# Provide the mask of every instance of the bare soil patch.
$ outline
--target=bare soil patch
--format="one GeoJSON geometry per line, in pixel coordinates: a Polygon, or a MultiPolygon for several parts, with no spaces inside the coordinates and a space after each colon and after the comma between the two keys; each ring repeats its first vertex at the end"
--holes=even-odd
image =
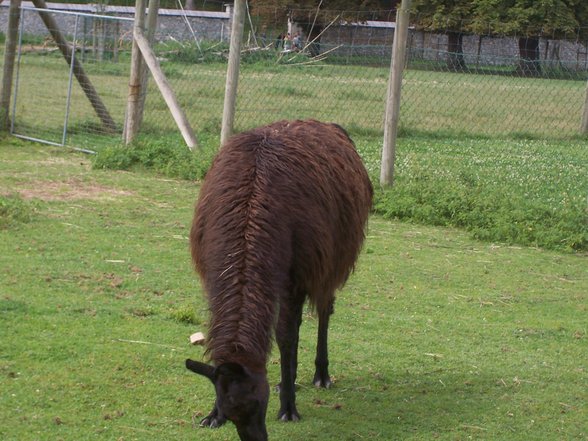
{"type": "Polygon", "coordinates": [[[66,181],[37,181],[32,183],[31,187],[19,189],[18,192],[23,199],[38,199],[46,201],[61,201],[85,199],[95,200],[114,199],[125,196],[131,196],[135,194],[130,191],[113,188],[98,184],[94,182],[87,182],[77,179],[70,179],[66,181]]]}

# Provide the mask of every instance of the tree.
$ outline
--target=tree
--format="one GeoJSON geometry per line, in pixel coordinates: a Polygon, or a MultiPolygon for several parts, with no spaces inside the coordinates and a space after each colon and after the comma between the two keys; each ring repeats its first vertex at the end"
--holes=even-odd
{"type": "Polygon", "coordinates": [[[473,0],[413,0],[414,21],[416,28],[432,32],[441,32],[447,35],[447,68],[453,71],[462,71],[466,69],[465,60],[463,54],[463,34],[468,32],[468,28],[467,24],[472,15],[474,4],[473,0]]]}
{"type": "Polygon", "coordinates": [[[309,41],[316,41],[310,47],[311,55],[317,55],[319,51],[320,36],[326,26],[333,20],[338,19],[352,21],[362,21],[368,19],[387,19],[400,1],[396,0],[389,1],[383,0],[303,0],[295,2],[291,0],[248,0],[252,13],[259,17],[263,23],[281,26],[286,26],[289,18],[301,26],[309,41]]]}
{"type": "Polygon", "coordinates": [[[521,75],[538,75],[541,71],[539,47],[540,37],[547,35],[553,38],[559,38],[566,34],[577,32],[581,24],[588,24],[588,1],[583,0],[414,0],[415,24],[418,28],[430,31],[442,31],[448,34],[448,67],[461,69],[466,66],[463,59],[462,40],[464,33],[475,33],[481,35],[512,35],[518,37],[519,49],[519,62],[517,70],[521,75]]]}
{"type": "Polygon", "coordinates": [[[479,31],[490,28],[492,33],[500,35],[512,35],[518,37],[519,57],[517,72],[524,76],[535,76],[541,73],[539,46],[541,37],[558,38],[564,38],[570,35],[586,37],[588,29],[580,27],[588,22],[588,3],[584,0],[475,0],[476,4],[472,28],[479,31]]]}

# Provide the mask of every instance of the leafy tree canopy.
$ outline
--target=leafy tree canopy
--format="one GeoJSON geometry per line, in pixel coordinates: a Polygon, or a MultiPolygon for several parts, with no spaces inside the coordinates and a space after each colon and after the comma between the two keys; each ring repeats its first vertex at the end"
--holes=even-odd
{"type": "Polygon", "coordinates": [[[342,20],[373,19],[389,19],[399,0],[388,1],[382,0],[302,0],[295,2],[291,0],[249,0],[249,4],[253,14],[260,17],[265,22],[279,24],[285,24],[290,16],[294,20],[300,22],[308,22],[327,23],[334,18],[339,16],[342,20]]]}
{"type": "Polygon", "coordinates": [[[440,31],[460,29],[472,16],[474,8],[474,2],[471,0],[413,0],[411,9],[413,13],[411,20],[418,28],[433,31],[440,31]]]}
{"type": "MultiPolygon", "coordinates": [[[[588,1],[584,0],[431,0],[413,0],[413,18],[417,27],[432,31],[458,31],[467,33],[515,35],[527,37],[544,35],[559,36],[576,32],[583,26],[588,26],[588,1]]],[[[583,29],[585,35],[588,29],[583,29]]]]}

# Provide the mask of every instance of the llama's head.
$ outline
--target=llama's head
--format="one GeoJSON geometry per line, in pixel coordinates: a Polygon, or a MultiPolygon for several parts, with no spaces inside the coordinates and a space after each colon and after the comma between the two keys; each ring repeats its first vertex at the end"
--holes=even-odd
{"type": "Polygon", "coordinates": [[[254,373],[245,367],[237,363],[225,363],[215,367],[196,361],[188,359],[185,366],[190,370],[206,377],[215,385],[216,395],[215,412],[213,426],[219,425],[228,420],[232,421],[236,427],[241,441],[267,441],[268,437],[266,427],[265,420],[269,396],[269,385],[265,373],[254,373]]]}

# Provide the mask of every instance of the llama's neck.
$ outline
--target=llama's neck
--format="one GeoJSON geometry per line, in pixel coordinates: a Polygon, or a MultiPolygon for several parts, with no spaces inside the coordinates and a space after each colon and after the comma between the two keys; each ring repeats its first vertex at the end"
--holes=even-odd
{"type": "Polygon", "coordinates": [[[211,304],[212,312],[209,339],[210,337],[209,349],[212,360],[217,365],[227,362],[236,362],[258,372],[265,368],[270,353],[275,313],[277,306],[276,299],[272,298],[275,291],[261,288],[252,280],[245,284],[238,283],[239,276],[231,286],[233,292],[214,297],[211,304]],[[253,289],[256,285],[259,289],[253,289]]]}

